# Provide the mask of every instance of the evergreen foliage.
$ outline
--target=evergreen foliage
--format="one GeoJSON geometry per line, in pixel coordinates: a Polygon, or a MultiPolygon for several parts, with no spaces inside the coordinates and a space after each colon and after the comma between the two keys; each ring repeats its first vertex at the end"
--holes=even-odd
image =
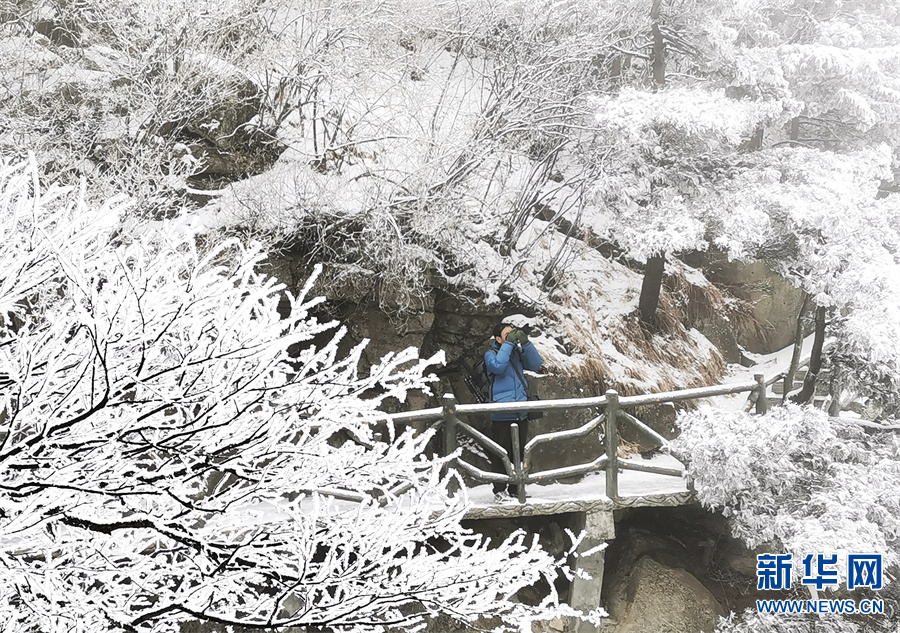
{"type": "Polygon", "coordinates": [[[847,578],[846,553],[882,553],[886,589],[863,596],[885,600],[885,615],[863,620],[838,614],[820,619],[816,616],[752,613],[720,622],[717,633],[738,633],[744,631],[831,631],[846,633],[862,630],[893,630],[900,605],[893,583],[900,564],[900,440],[895,432],[867,429],[854,422],[832,417],[812,408],[787,405],[762,416],[704,408],[681,414],[678,421],[682,431],[674,446],[686,456],[699,501],[707,508],[719,510],[728,518],[733,534],[758,552],[793,554],[793,585],[798,586],[803,566],[799,563],[807,554],[838,553],[839,578],[847,578]]]}
{"type": "Polygon", "coordinates": [[[728,413],[708,408],[682,414],[678,421],[682,432],[676,443],[690,460],[690,471],[700,502],[707,507],[721,508],[730,519],[733,533],[753,549],[763,544],[779,546],[796,556],[833,551],[885,553],[885,567],[896,567],[900,562],[900,496],[896,483],[900,478],[900,442],[894,432],[870,433],[856,423],[833,418],[815,409],[786,405],[761,417],[739,412],[728,413]]]}

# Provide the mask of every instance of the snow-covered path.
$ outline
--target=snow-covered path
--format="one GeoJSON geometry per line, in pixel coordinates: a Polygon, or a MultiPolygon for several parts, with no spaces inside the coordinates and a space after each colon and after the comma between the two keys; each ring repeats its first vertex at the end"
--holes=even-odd
{"type": "MultiPolygon", "coordinates": [[[[605,472],[594,473],[573,484],[557,483],[547,485],[531,484],[526,486],[526,504],[522,505],[513,500],[503,504],[494,503],[491,485],[481,485],[466,490],[472,506],[466,513],[466,518],[477,518],[529,516],[606,508],[679,505],[690,502],[692,495],[688,490],[684,479],[665,475],[628,470],[622,470],[618,477],[619,498],[613,503],[605,494],[605,472]]],[[[635,456],[631,461],[659,467],[682,469],[682,464],[672,457],[665,455],[657,455],[647,461],[635,456]]]]}

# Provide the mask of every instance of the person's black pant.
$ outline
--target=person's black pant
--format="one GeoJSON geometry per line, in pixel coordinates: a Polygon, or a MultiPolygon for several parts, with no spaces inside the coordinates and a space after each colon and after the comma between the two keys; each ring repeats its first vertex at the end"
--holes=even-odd
{"type": "MultiPolygon", "coordinates": [[[[492,439],[505,449],[512,465],[515,464],[510,427],[513,423],[517,424],[519,429],[519,456],[520,462],[524,460],[524,449],[528,436],[528,418],[516,421],[491,421],[492,439]]],[[[518,486],[514,484],[493,483],[493,489],[495,493],[501,492],[505,489],[515,498],[518,494],[518,486]]],[[[506,474],[506,470],[500,456],[491,453],[491,460],[493,472],[506,474]]]]}

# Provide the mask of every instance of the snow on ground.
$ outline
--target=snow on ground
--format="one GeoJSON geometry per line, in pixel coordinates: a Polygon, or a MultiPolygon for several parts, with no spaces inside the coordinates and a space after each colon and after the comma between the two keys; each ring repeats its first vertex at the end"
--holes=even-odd
{"type": "MultiPolygon", "coordinates": [[[[754,381],[754,375],[762,374],[768,379],[777,374],[788,370],[793,352],[793,344],[771,354],[756,354],[744,352],[745,356],[756,363],[752,366],[746,367],[735,364],[728,365],[722,384],[736,384],[754,381]]],[[[718,408],[729,411],[739,411],[745,406],[749,393],[742,393],[716,397],[705,400],[709,405],[718,408]]],[[[814,337],[811,333],[803,342],[801,360],[807,359],[811,352],[814,337]]],[[[769,386],[769,395],[774,395],[769,386]]]]}
{"type": "MultiPolygon", "coordinates": [[[[546,485],[526,484],[527,505],[557,504],[561,502],[584,501],[608,501],[605,491],[605,472],[591,474],[574,484],[555,483],[546,485]]],[[[682,493],[688,490],[683,478],[665,475],[627,470],[622,470],[618,475],[619,496],[623,498],[682,493]]],[[[232,509],[226,520],[227,525],[218,525],[219,518],[215,517],[206,525],[206,529],[214,530],[238,525],[247,526],[291,520],[294,514],[279,504],[265,501],[247,503],[232,509]]],[[[465,490],[467,508],[474,509],[495,506],[491,484],[484,484],[465,490]]],[[[355,513],[359,504],[349,501],[331,499],[320,502],[308,497],[301,502],[300,511],[308,510],[312,512],[316,505],[323,503],[330,507],[330,513],[355,513]]],[[[683,465],[671,456],[658,454],[647,460],[636,456],[628,460],[641,464],[674,469],[683,469],[683,465]]],[[[434,505],[434,512],[442,511],[446,506],[434,505]]],[[[513,500],[504,505],[519,503],[513,500]]]]}
{"type": "MultiPolygon", "coordinates": [[[[526,484],[527,504],[550,504],[566,501],[589,501],[608,500],[605,491],[606,480],[605,471],[588,475],[578,482],[572,484],[556,483],[544,485],[536,484],[526,484]]],[[[632,497],[679,493],[687,491],[684,479],[672,476],[628,470],[623,470],[618,475],[619,497],[632,497]]],[[[468,500],[474,507],[486,507],[494,504],[492,486],[485,484],[468,489],[468,500]]],[[[683,469],[683,465],[671,456],[658,454],[649,459],[644,459],[637,456],[628,459],[632,462],[666,468],[683,469]]],[[[508,503],[518,504],[514,499],[508,503]]]]}

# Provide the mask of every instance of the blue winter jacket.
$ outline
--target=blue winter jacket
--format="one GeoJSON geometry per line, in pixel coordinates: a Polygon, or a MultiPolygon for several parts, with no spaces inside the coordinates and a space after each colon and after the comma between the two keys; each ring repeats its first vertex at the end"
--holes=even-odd
{"type": "MultiPolygon", "coordinates": [[[[518,376],[516,368],[520,371],[527,382],[523,370],[537,371],[542,367],[543,360],[537,350],[530,341],[521,346],[521,352],[512,342],[506,342],[501,345],[495,341],[491,349],[485,353],[485,364],[491,383],[491,401],[496,402],[527,401],[527,391],[518,376]]],[[[515,421],[527,418],[527,412],[515,412],[492,414],[491,419],[495,421],[515,421]]]]}

